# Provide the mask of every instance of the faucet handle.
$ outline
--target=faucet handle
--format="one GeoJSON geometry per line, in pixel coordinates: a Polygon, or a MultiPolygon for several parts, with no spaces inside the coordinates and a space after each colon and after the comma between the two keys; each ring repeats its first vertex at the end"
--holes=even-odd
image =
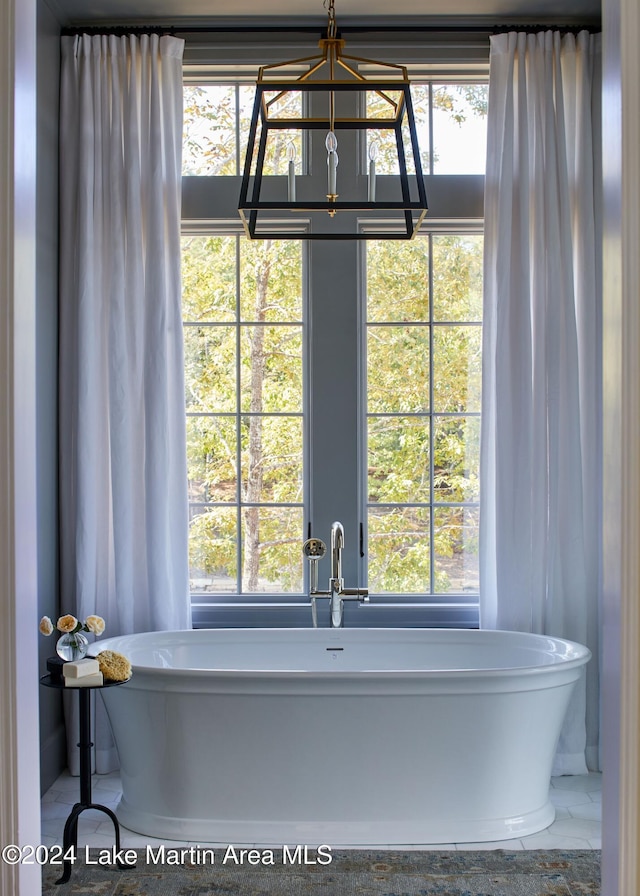
{"type": "Polygon", "coordinates": [[[367,588],[343,588],[340,597],[354,598],[358,599],[360,603],[369,603],[369,593],[367,588]]]}

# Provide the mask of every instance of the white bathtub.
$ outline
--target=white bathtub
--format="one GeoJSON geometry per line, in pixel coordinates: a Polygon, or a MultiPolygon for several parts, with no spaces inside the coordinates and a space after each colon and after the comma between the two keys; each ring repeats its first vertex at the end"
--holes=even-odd
{"type": "Polygon", "coordinates": [[[100,648],[116,649],[131,658],[134,672],[129,684],[102,691],[120,756],[123,794],[117,813],[125,827],[154,837],[216,843],[367,845],[461,843],[522,837],[547,827],[555,817],[548,795],[552,759],[571,692],[591,654],[584,646],[550,637],[506,632],[424,629],[260,629],[146,633],[101,641],[100,648]]]}

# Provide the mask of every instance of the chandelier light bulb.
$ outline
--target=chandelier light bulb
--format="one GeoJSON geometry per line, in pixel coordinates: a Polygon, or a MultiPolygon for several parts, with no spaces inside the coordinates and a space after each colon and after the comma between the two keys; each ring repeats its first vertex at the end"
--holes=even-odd
{"type": "Polygon", "coordinates": [[[375,202],[376,194],[376,160],[378,156],[378,143],[375,141],[370,141],[368,149],[369,164],[368,179],[368,202],[375,202]]]}
{"type": "Polygon", "coordinates": [[[326,135],[325,143],[328,153],[327,159],[328,171],[328,195],[333,196],[337,194],[337,176],[338,157],[336,152],[338,143],[335,133],[330,130],[326,135]]]}
{"type": "Polygon", "coordinates": [[[296,202],[296,189],[295,170],[296,148],[294,143],[290,142],[287,149],[288,165],[288,202],[296,202]]]}

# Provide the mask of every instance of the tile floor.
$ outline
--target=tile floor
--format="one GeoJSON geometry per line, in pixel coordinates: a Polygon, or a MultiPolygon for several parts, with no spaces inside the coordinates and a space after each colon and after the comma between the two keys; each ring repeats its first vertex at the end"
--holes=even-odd
{"type": "MultiPolygon", "coordinates": [[[[488,850],[495,849],[517,850],[528,849],[601,849],[601,774],[591,773],[587,775],[552,778],[549,797],[556,808],[556,819],[550,827],[536,834],[520,839],[495,842],[455,844],[439,844],[432,849],[488,850]]],[[[79,793],[79,780],[64,772],[45,794],[41,800],[42,823],[42,844],[49,846],[62,843],[64,824],[67,816],[79,793]]],[[[109,848],[113,846],[113,824],[102,812],[87,809],[79,818],[78,845],[109,848]]],[[[93,800],[115,810],[121,794],[119,773],[95,775],[92,782],[93,800]]],[[[121,846],[129,848],[142,848],[148,844],[156,846],[164,842],[173,847],[193,844],[158,840],[121,828],[121,846]]],[[[430,848],[429,845],[421,844],[412,848],[430,848]]]]}

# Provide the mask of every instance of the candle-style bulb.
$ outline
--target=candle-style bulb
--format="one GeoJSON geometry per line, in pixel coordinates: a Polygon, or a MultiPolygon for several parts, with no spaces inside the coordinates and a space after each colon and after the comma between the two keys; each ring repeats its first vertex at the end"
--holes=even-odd
{"type": "Polygon", "coordinates": [[[334,132],[330,130],[327,134],[325,141],[326,148],[329,153],[336,152],[338,143],[337,138],[334,132]]]}
{"type": "Polygon", "coordinates": [[[296,202],[295,164],[296,154],[296,148],[294,143],[290,142],[287,149],[288,165],[288,202],[296,202]]]}
{"type": "Polygon", "coordinates": [[[336,171],[338,164],[337,146],[338,142],[334,131],[329,131],[326,136],[325,143],[328,153],[327,157],[328,173],[328,195],[333,196],[337,195],[337,182],[336,171]]]}
{"type": "Polygon", "coordinates": [[[376,141],[370,141],[368,149],[369,164],[368,181],[368,202],[375,202],[376,196],[376,161],[378,154],[378,145],[376,141]]]}

